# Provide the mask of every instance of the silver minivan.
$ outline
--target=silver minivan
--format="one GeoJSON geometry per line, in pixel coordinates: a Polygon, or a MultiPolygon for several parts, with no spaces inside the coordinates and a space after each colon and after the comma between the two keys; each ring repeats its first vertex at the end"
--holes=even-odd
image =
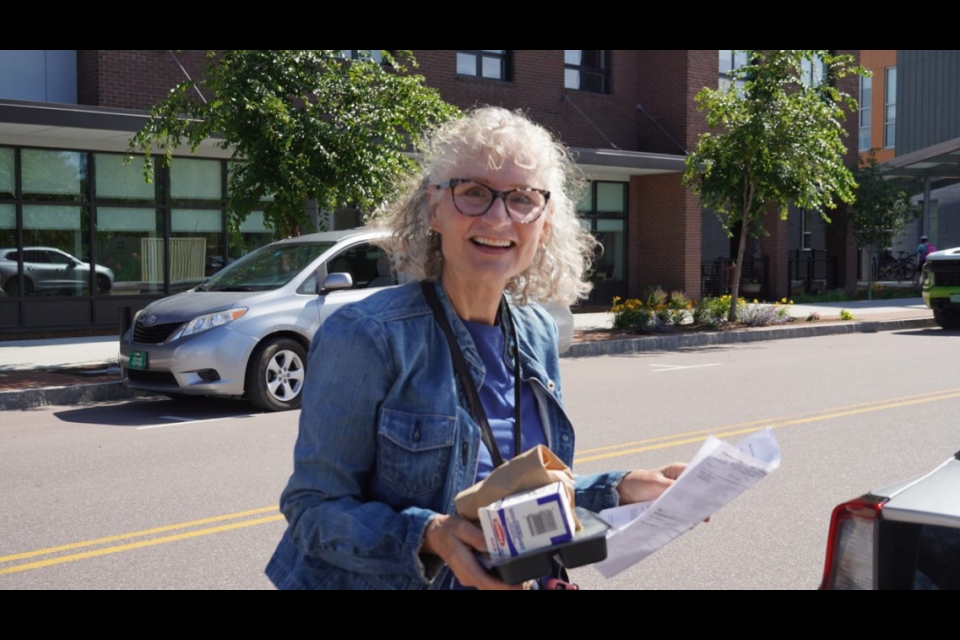
{"type": "MultiPolygon", "coordinates": [[[[120,358],[125,386],[175,397],[205,395],[246,398],[257,408],[268,412],[299,408],[310,340],[323,320],[343,305],[365,298],[380,288],[399,284],[384,251],[374,243],[389,232],[377,230],[356,229],[313,234],[282,240],[260,248],[228,265],[193,289],[151,303],[137,314],[132,325],[121,339],[120,358]]],[[[573,338],[573,316],[568,308],[545,304],[561,330],[561,350],[567,349],[573,338]]]]}

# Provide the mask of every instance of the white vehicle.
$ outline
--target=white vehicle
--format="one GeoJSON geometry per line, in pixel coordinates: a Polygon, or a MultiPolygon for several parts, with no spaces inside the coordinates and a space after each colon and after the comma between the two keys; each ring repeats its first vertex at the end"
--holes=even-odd
{"type": "MultiPolygon", "coordinates": [[[[386,231],[357,229],[308,235],[275,242],[236,260],[195,288],[151,303],[136,315],[131,329],[121,338],[120,354],[125,386],[168,395],[209,395],[247,398],[255,407],[269,412],[299,408],[310,340],[322,322],[344,304],[361,300],[380,288],[399,284],[384,251],[373,242],[386,236],[386,231]]],[[[557,321],[561,335],[561,351],[568,349],[573,337],[573,318],[570,309],[547,303],[546,307],[557,321]]]]}

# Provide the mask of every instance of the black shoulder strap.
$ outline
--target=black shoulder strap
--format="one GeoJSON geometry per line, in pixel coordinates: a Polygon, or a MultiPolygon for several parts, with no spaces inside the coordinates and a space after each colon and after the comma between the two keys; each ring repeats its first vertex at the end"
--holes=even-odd
{"type": "Polygon", "coordinates": [[[475,418],[480,425],[482,438],[492,457],[494,468],[501,466],[504,461],[497,445],[483,407],[475,384],[458,343],[454,335],[448,319],[442,307],[433,282],[421,281],[421,287],[437,321],[446,337],[450,348],[456,373],[460,379],[475,418]]]}

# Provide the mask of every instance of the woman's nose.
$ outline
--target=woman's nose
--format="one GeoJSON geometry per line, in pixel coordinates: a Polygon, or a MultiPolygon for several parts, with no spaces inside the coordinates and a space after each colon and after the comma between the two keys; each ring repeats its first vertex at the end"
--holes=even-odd
{"type": "Polygon", "coordinates": [[[485,215],[487,217],[492,221],[503,222],[510,222],[512,220],[506,208],[506,199],[504,194],[496,194],[492,203],[485,215]]]}

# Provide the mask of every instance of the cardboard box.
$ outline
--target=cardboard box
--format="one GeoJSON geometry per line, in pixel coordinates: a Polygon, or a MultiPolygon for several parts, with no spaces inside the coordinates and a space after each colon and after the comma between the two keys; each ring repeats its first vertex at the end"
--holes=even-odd
{"type": "Polygon", "coordinates": [[[485,537],[488,551],[492,560],[516,557],[533,551],[567,543],[574,539],[575,527],[573,512],[565,487],[561,481],[534,490],[506,497],[477,511],[485,537]]]}

